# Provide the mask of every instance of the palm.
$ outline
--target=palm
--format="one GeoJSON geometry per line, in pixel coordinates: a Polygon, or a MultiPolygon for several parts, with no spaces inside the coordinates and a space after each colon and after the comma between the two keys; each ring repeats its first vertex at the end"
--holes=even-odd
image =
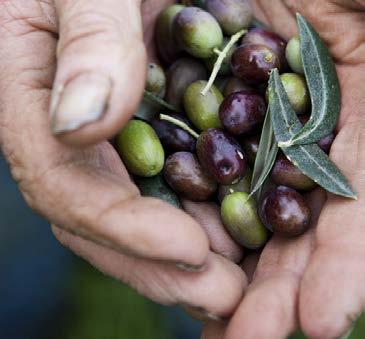
{"type": "MultiPolygon", "coordinates": [[[[356,203],[329,196],[327,202],[324,192],[318,190],[308,195],[308,201],[314,210],[313,227],[308,233],[297,239],[287,240],[275,237],[267,244],[259,258],[248,258],[243,262],[251,273],[256,263],[253,281],[243,301],[228,326],[207,326],[204,338],[221,338],[225,332],[228,338],[254,337],[271,338],[280,338],[286,336],[300,324],[311,336],[330,337],[340,335],[355,315],[359,301],[354,299],[362,296],[353,294],[350,304],[343,286],[352,286],[340,271],[353,272],[355,260],[348,251],[352,240],[363,237],[360,230],[361,220],[359,212],[363,208],[361,198],[356,203]],[[355,234],[351,234],[351,230],[343,231],[347,218],[351,219],[351,212],[356,215],[358,224],[351,227],[355,234]],[[340,289],[341,300],[336,299],[340,289]],[[297,310],[298,302],[300,315],[298,319],[297,310]],[[343,260],[343,266],[339,265],[339,259],[343,260]],[[342,251],[335,247],[341,244],[342,251]]],[[[350,179],[360,196],[364,187],[359,173],[364,170],[364,151],[360,149],[362,132],[361,113],[365,108],[363,97],[363,84],[365,73],[365,47],[364,43],[365,13],[358,10],[365,7],[354,1],[332,1],[257,1],[253,2],[256,16],[284,37],[289,38],[296,32],[294,12],[300,12],[313,24],[329,46],[336,62],[341,85],[343,101],[338,133],[331,152],[331,157],[350,179]],[[349,24],[352,28],[350,32],[345,30],[349,24]],[[349,39],[339,39],[345,36],[349,39]]]]}

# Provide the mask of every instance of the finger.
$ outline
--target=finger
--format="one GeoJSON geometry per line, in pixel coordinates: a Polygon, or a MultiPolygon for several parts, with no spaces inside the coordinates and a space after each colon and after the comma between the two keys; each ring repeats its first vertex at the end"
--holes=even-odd
{"type": "Polygon", "coordinates": [[[168,305],[178,304],[203,310],[209,314],[213,314],[217,317],[226,317],[232,313],[240,299],[247,284],[243,272],[235,265],[221,256],[211,253],[204,271],[193,273],[185,272],[171,265],[140,259],[136,259],[116,252],[75,236],[54,226],[53,231],[59,241],[108,275],[127,283],[141,293],[154,301],[168,305]]]}
{"type": "Polygon", "coordinates": [[[57,52],[58,67],[54,84],[51,108],[52,124],[52,131],[64,142],[83,145],[95,143],[113,136],[118,132],[135,111],[140,100],[145,80],[146,51],[143,42],[143,36],[140,9],[140,1],[99,0],[77,0],[73,1],[55,0],[55,4],[59,17],[59,38],[57,52]]]}
{"type": "Polygon", "coordinates": [[[346,123],[337,136],[331,152],[331,157],[349,179],[352,185],[358,193],[358,200],[356,201],[331,196],[320,218],[316,238],[317,246],[302,281],[300,296],[300,319],[302,328],[310,337],[319,338],[331,338],[338,337],[347,331],[352,322],[365,306],[365,291],[363,285],[365,270],[363,263],[365,256],[364,245],[364,223],[365,217],[364,200],[365,184],[363,176],[365,168],[365,151],[363,146],[365,126],[361,116],[361,102],[360,100],[354,110],[352,119],[358,118],[357,122],[346,123]]]}
{"type": "MultiPolygon", "coordinates": [[[[285,338],[295,330],[297,326],[297,299],[300,280],[311,254],[313,229],[298,238],[290,239],[274,236],[266,246],[261,255],[254,276],[253,281],[248,290],[242,302],[235,313],[228,327],[225,338],[228,339],[243,338],[257,338],[261,339],[268,338],[285,338]]],[[[307,198],[311,204],[311,208],[315,205],[319,205],[323,203],[323,190],[317,190],[310,194],[307,198]]],[[[319,211],[314,210],[312,221],[313,225],[316,223],[319,211]]]]}
{"type": "Polygon", "coordinates": [[[204,229],[208,237],[210,243],[210,247],[213,252],[220,254],[234,262],[237,263],[241,261],[243,256],[243,250],[231,237],[223,226],[218,206],[213,203],[197,203],[185,199],[182,201],[185,211],[193,217],[204,229]]]}
{"type": "Polygon", "coordinates": [[[32,10],[26,11],[15,2],[0,2],[0,14],[9,16],[0,26],[0,61],[1,67],[0,88],[1,96],[0,133],[2,149],[10,164],[13,176],[18,183],[28,203],[37,211],[53,223],[63,225],[71,232],[109,246],[121,252],[130,252],[138,256],[164,260],[196,266],[203,265],[209,251],[208,241],[200,226],[190,217],[169,205],[156,200],[140,197],[137,189],[131,182],[117,155],[109,144],[105,143],[82,150],[76,150],[60,143],[52,136],[48,128],[48,115],[47,111],[50,95],[49,89],[54,68],[55,39],[50,33],[51,27],[47,27],[48,20],[43,20],[45,7],[39,7],[38,1],[34,1],[32,10]],[[14,13],[2,6],[6,3],[13,9],[14,13]],[[28,16],[34,21],[28,25],[28,16]],[[46,27],[41,30],[34,27],[46,27]]]}

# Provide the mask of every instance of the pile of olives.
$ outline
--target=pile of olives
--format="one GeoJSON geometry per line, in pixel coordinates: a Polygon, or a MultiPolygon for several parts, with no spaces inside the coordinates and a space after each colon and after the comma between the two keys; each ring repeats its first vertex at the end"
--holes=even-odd
{"type": "MultiPolygon", "coordinates": [[[[292,164],[283,153],[279,153],[270,176],[266,190],[256,202],[249,194],[252,171],[258,149],[262,127],[268,107],[267,83],[272,69],[277,68],[291,104],[303,123],[307,122],[311,104],[302,65],[299,39],[296,35],[288,43],[276,33],[261,27],[254,27],[251,7],[247,0],[189,0],[170,6],[160,13],[156,25],[156,45],[162,65],[148,64],[146,89],[175,108],[174,112],[161,108],[160,112],[172,119],[162,119],[158,113],[151,122],[135,118],[117,136],[117,148],[128,170],[133,176],[152,177],[162,173],[166,182],[179,196],[195,201],[215,201],[221,205],[221,214],[223,223],[233,238],[243,246],[252,249],[260,248],[265,244],[271,232],[290,237],[302,234],[310,226],[311,212],[302,194],[315,188],[316,184],[292,164]],[[217,79],[205,94],[201,94],[207,85],[207,79],[215,64],[219,54],[229,42],[230,36],[245,28],[248,32],[226,54],[217,79]]],[[[334,136],[330,135],[319,142],[320,147],[328,153],[334,136]]]]}

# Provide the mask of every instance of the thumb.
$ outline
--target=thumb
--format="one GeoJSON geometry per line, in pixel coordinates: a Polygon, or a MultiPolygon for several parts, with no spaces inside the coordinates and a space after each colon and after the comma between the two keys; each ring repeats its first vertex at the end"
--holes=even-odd
{"type": "Polygon", "coordinates": [[[130,0],[121,1],[117,0],[54,0],[59,19],[59,39],[57,51],[58,66],[52,94],[51,110],[52,132],[65,143],[84,145],[100,142],[116,134],[133,113],[140,99],[145,80],[145,74],[146,54],[144,45],[140,9],[140,1],[130,0]]]}

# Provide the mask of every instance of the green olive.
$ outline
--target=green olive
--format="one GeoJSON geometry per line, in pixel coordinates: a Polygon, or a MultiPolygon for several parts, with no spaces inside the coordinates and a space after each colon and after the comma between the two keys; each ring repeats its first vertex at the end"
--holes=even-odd
{"type": "Polygon", "coordinates": [[[260,220],[257,211],[256,205],[253,199],[249,199],[249,194],[242,192],[235,192],[225,197],[222,203],[221,210],[221,214],[223,223],[235,241],[236,241],[243,246],[250,249],[257,249],[261,247],[266,243],[268,236],[266,229],[260,220]]]}
{"type": "Polygon", "coordinates": [[[163,69],[158,65],[154,63],[150,63],[147,68],[146,89],[146,90],[151,92],[162,98],[165,96],[166,86],[166,77],[163,69]]]}
{"type": "Polygon", "coordinates": [[[227,185],[220,185],[218,191],[218,199],[221,203],[222,202],[226,196],[235,192],[242,192],[249,193],[250,191],[252,176],[252,170],[249,168],[247,168],[246,173],[243,178],[236,183],[235,184],[227,185]]]}
{"type": "Polygon", "coordinates": [[[178,13],[174,21],[174,34],[179,45],[188,53],[198,58],[208,58],[214,56],[214,48],[221,48],[223,41],[223,33],[216,19],[209,13],[197,7],[187,7],[178,13]]]}
{"type": "Polygon", "coordinates": [[[124,163],[130,173],[136,175],[144,177],[151,177],[157,175],[163,169],[164,163],[164,150],[155,132],[151,126],[144,122],[139,120],[131,120],[122,130],[117,137],[117,147],[124,163]]]}
{"type": "MultiPolygon", "coordinates": [[[[310,97],[306,83],[305,79],[300,75],[293,73],[283,73],[280,77],[287,94],[290,102],[293,108],[297,114],[301,114],[305,113],[308,109],[310,105],[310,97]]],[[[268,88],[266,92],[266,98],[268,102],[268,88]]]]}
{"type": "Polygon", "coordinates": [[[168,7],[160,13],[157,19],[156,24],[156,28],[155,33],[157,50],[160,57],[165,63],[169,64],[176,60],[180,53],[181,53],[181,49],[177,45],[174,37],[173,30],[173,26],[174,20],[176,16],[185,6],[179,4],[175,4],[168,7]]]}
{"type": "Polygon", "coordinates": [[[304,72],[301,54],[301,50],[300,39],[298,35],[297,35],[290,39],[290,40],[287,45],[286,50],[286,58],[292,70],[297,73],[304,74],[304,72]]]}
{"type": "Polygon", "coordinates": [[[223,100],[223,96],[216,86],[213,85],[206,95],[202,95],[201,92],[203,90],[207,83],[206,81],[196,81],[189,86],[186,91],[184,95],[184,105],[186,113],[188,117],[195,126],[201,131],[203,131],[212,128],[220,128],[221,124],[218,113],[220,105],[223,100]]]}
{"type": "MultiPolygon", "coordinates": [[[[221,67],[218,74],[222,76],[226,76],[231,74],[231,70],[230,63],[232,55],[236,47],[237,46],[232,46],[232,47],[228,52],[225,58],[224,59],[221,67]]],[[[218,58],[218,57],[217,53],[210,58],[206,59],[205,62],[207,68],[211,73],[218,58]]],[[[224,38],[222,47],[220,48],[223,50],[229,42],[229,38],[224,38]]]]}

